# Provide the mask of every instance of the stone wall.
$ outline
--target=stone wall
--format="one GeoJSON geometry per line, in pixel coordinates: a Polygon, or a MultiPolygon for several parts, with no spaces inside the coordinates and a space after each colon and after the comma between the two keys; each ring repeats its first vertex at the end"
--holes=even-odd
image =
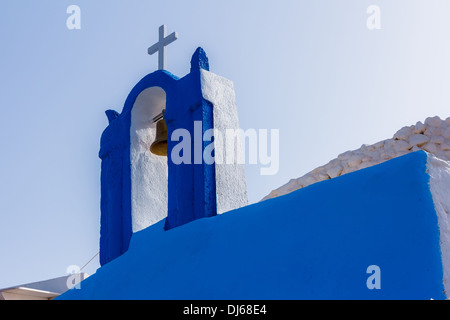
{"type": "Polygon", "coordinates": [[[334,178],[355,171],[372,166],[402,155],[419,150],[424,150],[434,155],[439,158],[450,161],[450,117],[444,120],[437,116],[427,118],[424,123],[418,122],[414,125],[402,128],[394,134],[393,138],[381,141],[372,145],[362,145],[359,149],[342,153],[335,159],[331,160],[328,164],[319,167],[299,178],[290,180],[288,183],[279,188],[274,190],[268,195],[261,200],[265,200],[283,195],[302,188],[317,182],[334,178]]]}

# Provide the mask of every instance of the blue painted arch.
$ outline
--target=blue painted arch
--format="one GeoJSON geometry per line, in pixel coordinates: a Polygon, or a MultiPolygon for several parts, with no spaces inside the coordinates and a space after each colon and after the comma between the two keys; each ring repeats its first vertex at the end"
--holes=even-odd
{"type": "MultiPolygon", "coordinates": [[[[139,95],[145,90],[152,87],[159,87],[166,92],[166,110],[164,118],[167,124],[169,137],[174,130],[181,128],[188,130],[193,137],[194,131],[194,121],[201,121],[203,132],[213,127],[213,109],[211,103],[203,99],[201,87],[201,69],[209,69],[209,62],[203,49],[198,48],[191,59],[191,72],[181,79],[164,70],[158,70],[142,78],[133,88],[127,98],[120,114],[112,110],[107,110],[107,117],[110,122],[102,135],[99,156],[102,160],[101,189],[100,263],[104,265],[127,251],[132,234],[132,208],[130,142],[130,132],[132,117],[132,110],[139,95]]],[[[217,209],[215,195],[215,165],[197,164],[191,163],[178,165],[174,164],[169,155],[167,159],[169,175],[168,188],[168,215],[165,226],[167,230],[199,218],[216,215],[217,209]]],[[[168,140],[168,156],[176,143],[168,140]]]]}

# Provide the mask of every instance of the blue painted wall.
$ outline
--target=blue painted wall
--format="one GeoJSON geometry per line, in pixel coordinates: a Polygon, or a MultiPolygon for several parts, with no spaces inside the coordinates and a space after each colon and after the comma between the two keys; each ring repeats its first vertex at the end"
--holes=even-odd
{"type": "Polygon", "coordinates": [[[129,251],[81,283],[81,290],[71,290],[60,299],[298,299],[444,299],[443,272],[438,221],[428,183],[430,178],[426,172],[427,155],[421,151],[333,179],[317,183],[283,196],[245,207],[208,219],[201,219],[166,232],[162,222],[136,233],[133,237],[129,251]],[[370,274],[366,273],[369,265],[377,265],[380,269],[380,289],[369,289],[366,284],[370,274]]]}
{"type": "MultiPolygon", "coordinates": [[[[208,59],[203,49],[198,48],[191,59],[191,73],[180,79],[166,71],[159,70],[144,77],[131,91],[120,114],[112,110],[106,112],[110,124],[105,130],[102,135],[99,155],[102,160],[101,185],[101,211],[100,264],[104,265],[127,251],[132,233],[131,208],[131,177],[130,144],[131,111],[137,98],[142,91],[150,87],[161,87],[166,93],[166,106],[165,119],[167,124],[169,137],[174,130],[181,128],[187,129],[194,138],[194,121],[202,121],[202,132],[213,127],[213,112],[212,105],[202,97],[200,74],[200,69],[209,69],[208,59]]],[[[165,230],[173,228],[202,217],[210,217],[216,215],[215,166],[206,164],[194,164],[194,152],[190,163],[177,165],[168,157],[168,169],[169,173],[168,190],[168,216],[165,223],[165,230]]],[[[177,143],[168,140],[168,155],[177,143]]],[[[202,149],[211,142],[202,141],[202,149]]],[[[194,139],[191,139],[191,150],[194,150],[194,139]]]]}

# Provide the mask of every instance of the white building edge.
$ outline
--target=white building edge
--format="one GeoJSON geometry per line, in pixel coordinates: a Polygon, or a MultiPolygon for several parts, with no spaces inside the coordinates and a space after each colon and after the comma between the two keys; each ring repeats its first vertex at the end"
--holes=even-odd
{"type": "Polygon", "coordinates": [[[88,273],[78,273],[80,274],[69,275],[43,281],[36,282],[0,289],[0,300],[51,300],[77,285],[82,281],[88,277],[88,273]]]}

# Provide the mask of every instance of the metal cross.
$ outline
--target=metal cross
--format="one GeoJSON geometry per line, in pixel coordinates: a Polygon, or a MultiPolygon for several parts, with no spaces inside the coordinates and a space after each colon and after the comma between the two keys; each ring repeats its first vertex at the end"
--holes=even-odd
{"type": "Polygon", "coordinates": [[[159,41],[153,45],[149,48],[148,49],[148,53],[149,55],[153,55],[154,53],[158,52],[158,69],[161,70],[165,69],[166,46],[178,39],[178,34],[175,32],[166,37],[166,27],[167,26],[163,25],[159,27],[159,41]]]}

